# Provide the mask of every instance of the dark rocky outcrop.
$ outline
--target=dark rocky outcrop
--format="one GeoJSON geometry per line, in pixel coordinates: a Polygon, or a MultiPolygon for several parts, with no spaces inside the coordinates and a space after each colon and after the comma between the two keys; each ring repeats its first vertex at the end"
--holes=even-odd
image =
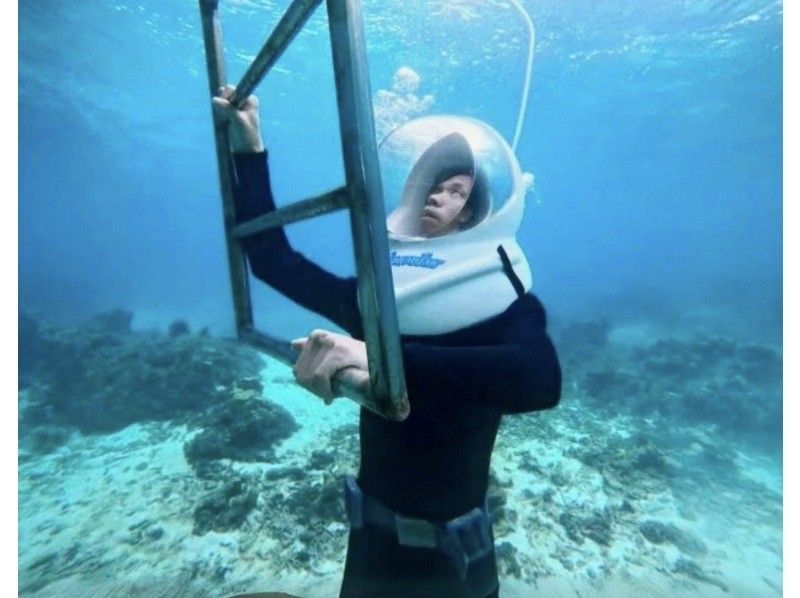
{"type": "Polygon", "coordinates": [[[245,398],[231,398],[210,409],[203,415],[193,420],[193,424],[201,426],[204,430],[185,445],[184,452],[188,462],[196,467],[204,462],[222,459],[250,462],[260,461],[271,462],[274,457],[273,447],[277,443],[291,436],[299,427],[290,413],[282,407],[261,399],[251,397],[245,398]]]}
{"type": "Polygon", "coordinates": [[[499,573],[504,576],[512,576],[518,579],[522,577],[523,572],[518,559],[518,549],[508,541],[504,541],[497,544],[496,549],[496,556],[499,573]]]}
{"type": "Polygon", "coordinates": [[[202,535],[210,531],[227,531],[239,528],[245,520],[247,516],[256,506],[258,494],[244,479],[233,479],[226,482],[222,487],[206,496],[194,512],[194,523],[193,534],[202,535]]]}
{"type": "Polygon", "coordinates": [[[581,516],[568,512],[564,512],[560,515],[559,520],[567,535],[572,541],[578,544],[582,544],[585,538],[593,540],[597,544],[605,546],[610,546],[612,537],[611,530],[611,517],[607,510],[597,511],[587,516],[581,516]]]}
{"type": "Polygon", "coordinates": [[[627,347],[610,347],[601,352],[583,351],[584,362],[575,367],[577,385],[594,408],[606,409],[618,413],[623,410],[645,417],[657,415],[682,424],[716,424],[723,433],[743,435],[762,441],[774,448],[779,448],[782,425],[782,359],[780,353],[772,348],[752,344],[740,345],[730,339],[699,334],[689,339],[662,339],[647,345],[627,347]]]}
{"type": "Polygon", "coordinates": [[[171,323],[168,330],[168,334],[171,338],[175,338],[180,336],[184,336],[190,334],[190,329],[188,324],[185,320],[179,319],[171,323]]]}
{"type": "Polygon", "coordinates": [[[722,591],[728,593],[729,589],[728,585],[716,577],[711,575],[703,570],[696,562],[690,559],[678,558],[673,567],[673,572],[683,575],[694,580],[718,587],[722,591]]]}
{"type": "Polygon", "coordinates": [[[183,421],[231,397],[239,380],[261,392],[260,382],[256,383],[264,362],[254,350],[231,340],[184,334],[171,337],[157,332],[131,332],[132,312],[117,310],[98,315],[81,325],[56,325],[40,321],[28,314],[20,313],[20,337],[21,373],[28,388],[20,394],[19,425],[21,444],[27,443],[32,452],[48,452],[75,429],[85,433],[102,433],[116,431],[136,422],[172,420],[183,421]]]}
{"type": "Polygon", "coordinates": [[[654,544],[661,544],[668,543],[672,544],[685,553],[694,556],[704,555],[707,551],[705,544],[688,532],[684,531],[672,524],[667,524],[654,520],[646,520],[640,524],[639,529],[643,536],[650,542],[654,544]]]}

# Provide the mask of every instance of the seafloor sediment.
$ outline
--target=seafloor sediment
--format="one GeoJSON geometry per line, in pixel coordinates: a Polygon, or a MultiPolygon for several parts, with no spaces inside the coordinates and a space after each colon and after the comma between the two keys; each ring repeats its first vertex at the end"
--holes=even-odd
{"type": "MultiPolygon", "coordinates": [[[[358,469],[357,406],[341,399],[328,408],[293,384],[290,369],[237,344],[192,331],[177,321],[167,333],[130,331],[131,313],[114,311],[81,326],[55,326],[25,314],[20,321],[19,576],[20,596],[223,596],[242,591],[281,591],[308,597],[336,596],[343,566],[347,534],[341,496],[342,478],[358,469]]],[[[782,593],[781,356],[775,348],[690,332],[653,338],[599,321],[571,325],[555,333],[565,372],[562,402],[554,411],[505,417],[493,456],[489,492],[503,596],[643,595],[768,596],[782,593]]]]}

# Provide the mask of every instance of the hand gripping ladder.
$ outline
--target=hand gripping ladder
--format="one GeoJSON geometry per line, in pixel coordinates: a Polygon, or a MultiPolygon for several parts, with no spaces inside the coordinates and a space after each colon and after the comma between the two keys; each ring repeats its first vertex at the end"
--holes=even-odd
{"type": "MultiPolygon", "coordinates": [[[[327,7],[346,181],[344,186],[317,197],[304,200],[237,225],[235,221],[230,151],[226,126],[215,119],[215,138],[233,302],[239,338],[291,366],[297,358],[288,341],[274,338],[254,328],[246,265],[240,239],[261,231],[343,209],[349,209],[358,281],[362,321],[368,356],[370,387],[365,394],[337,379],[334,389],[383,417],[397,421],[405,419],[409,412],[393,286],[391,276],[383,194],[378,161],[360,0],[327,0],[327,7]]],[[[294,0],[237,86],[232,103],[240,107],[284,51],[322,0],[294,0]]],[[[217,0],[199,0],[210,91],[213,96],[225,82],[224,56],[217,0]]]]}

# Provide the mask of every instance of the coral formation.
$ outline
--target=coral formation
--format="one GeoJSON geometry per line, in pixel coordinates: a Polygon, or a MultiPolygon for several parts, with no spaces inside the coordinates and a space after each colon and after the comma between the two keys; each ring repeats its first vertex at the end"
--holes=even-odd
{"type": "Polygon", "coordinates": [[[564,341],[559,345],[566,372],[575,372],[575,383],[592,406],[609,412],[627,411],[643,417],[657,415],[690,424],[714,423],[724,433],[749,437],[774,450],[779,450],[782,425],[781,379],[782,373],[781,355],[773,348],[750,343],[742,345],[729,338],[698,333],[686,338],[662,338],[644,344],[624,345],[608,345],[609,323],[603,319],[569,326],[557,336],[564,341]]]}
{"type": "Polygon", "coordinates": [[[673,572],[681,574],[695,580],[715,586],[724,592],[729,592],[729,588],[727,584],[706,572],[694,561],[690,559],[686,559],[681,557],[674,563],[673,572]]]}
{"type": "Polygon", "coordinates": [[[569,512],[564,512],[559,516],[559,521],[569,538],[578,545],[582,544],[585,538],[591,539],[596,543],[605,546],[609,546],[612,540],[611,529],[611,519],[607,510],[598,510],[586,517],[582,517],[569,512]]]}
{"type": "Polygon", "coordinates": [[[118,310],[97,316],[87,323],[79,326],[60,326],[28,323],[21,353],[27,354],[26,368],[37,371],[36,380],[31,384],[20,422],[21,430],[44,425],[71,426],[85,433],[116,431],[135,422],[174,419],[206,409],[219,401],[220,391],[231,387],[237,379],[256,376],[263,366],[262,360],[254,350],[229,340],[188,335],[171,338],[155,332],[134,332],[130,331],[131,313],[118,310]]]}
{"type": "Polygon", "coordinates": [[[194,466],[206,461],[224,459],[249,462],[258,461],[270,462],[274,459],[273,445],[291,436],[299,428],[293,417],[282,407],[268,401],[251,396],[244,398],[234,396],[211,408],[191,422],[203,428],[202,432],[186,443],[184,450],[187,461],[194,466]]]}
{"type": "Polygon", "coordinates": [[[226,531],[236,529],[242,524],[247,516],[256,506],[257,492],[242,479],[233,479],[226,482],[217,490],[205,497],[194,511],[193,515],[195,524],[192,532],[196,535],[202,535],[210,531],[226,531]]]}
{"type": "Polygon", "coordinates": [[[168,335],[173,338],[190,334],[190,329],[188,324],[185,320],[179,319],[172,322],[169,327],[168,331],[168,335]]]}
{"type": "Polygon", "coordinates": [[[694,556],[699,556],[706,553],[707,549],[704,543],[689,533],[680,529],[672,524],[665,524],[661,522],[653,520],[646,520],[641,523],[639,527],[640,531],[645,538],[652,543],[657,544],[671,543],[684,553],[694,556]]]}

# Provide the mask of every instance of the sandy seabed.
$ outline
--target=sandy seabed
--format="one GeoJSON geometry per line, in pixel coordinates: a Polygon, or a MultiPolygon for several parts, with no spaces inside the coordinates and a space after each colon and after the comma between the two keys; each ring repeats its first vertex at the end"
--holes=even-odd
{"type": "MultiPolygon", "coordinates": [[[[782,592],[782,475],[779,463],[716,436],[713,426],[661,428],[656,420],[626,416],[610,418],[585,407],[577,388],[567,389],[557,410],[504,418],[493,457],[490,490],[500,508],[494,514],[502,597],[539,596],[780,596],[782,592]]],[[[51,454],[19,459],[19,575],[21,596],[227,596],[238,592],[278,591],[311,598],[337,596],[342,572],[347,531],[343,517],[312,517],[294,508],[309,496],[338,495],[342,477],[357,469],[357,405],[341,399],[328,408],[292,383],[290,369],[267,358],[262,375],[267,398],[287,409],[302,428],[278,446],[274,463],[228,463],[231,472],[260,482],[258,503],[238,530],[194,534],[192,513],[200,498],[213,488],[213,481],[199,479],[184,457],[184,443],[196,432],[168,422],[135,424],[111,435],[76,435],[51,454]],[[269,476],[269,472],[292,471],[305,471],[302,477],[269,476]],[[331,457],[320,462],[320,450],[331,457]]]]}

